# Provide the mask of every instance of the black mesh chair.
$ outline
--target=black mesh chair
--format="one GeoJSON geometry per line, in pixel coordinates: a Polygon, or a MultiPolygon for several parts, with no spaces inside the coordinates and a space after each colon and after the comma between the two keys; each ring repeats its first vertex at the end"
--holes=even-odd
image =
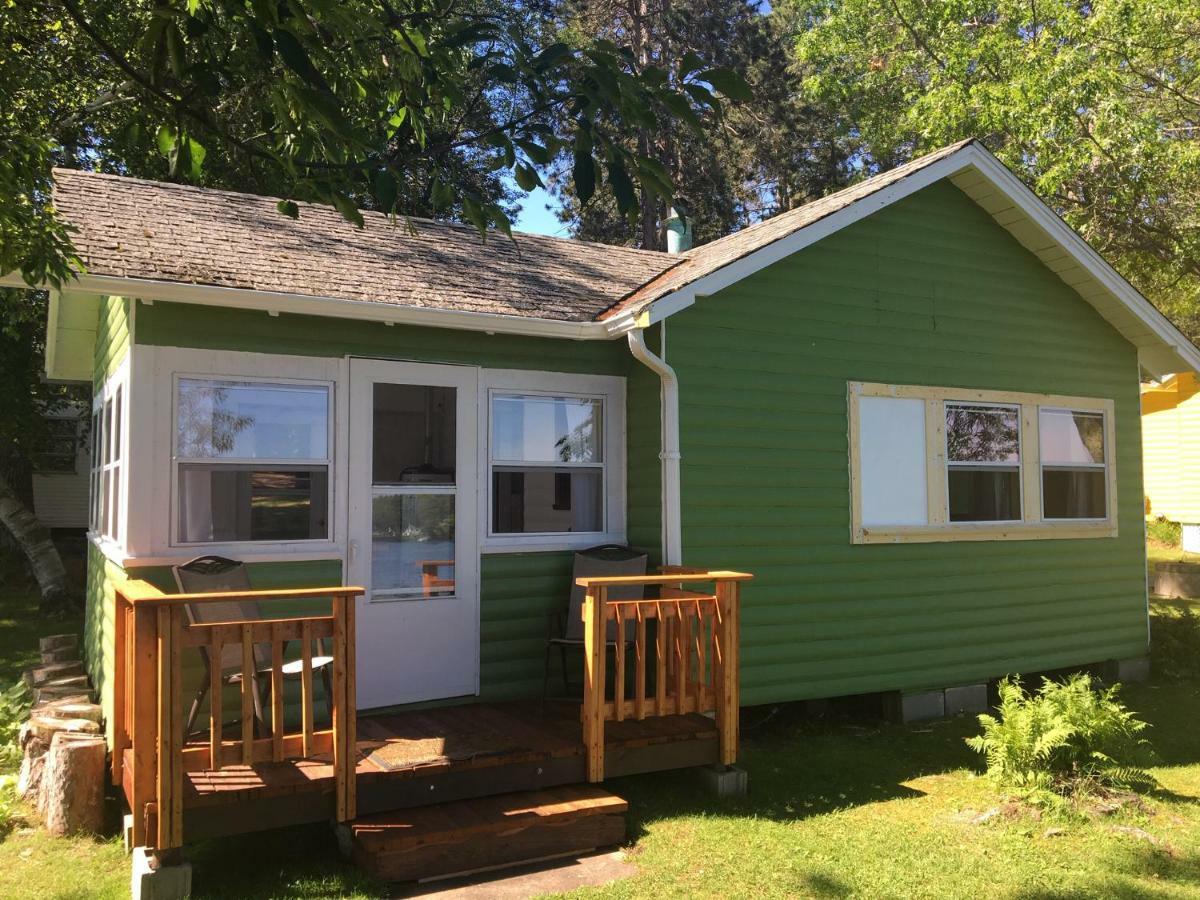
{"type": "MultiPolygon", "coordinates": [[[[586,549],[575,554],[567,611],[551,615],[547,636],[543,688],[543,699],[547,697],[553,649],[557,648],[560,654],[564,694],[570,692],[567,665],[567,650],[576,648],[582,651],[584,647],[584,625],[581,615],[586,591],[576,583],[577,578],[646,575],[648,558],[646,554],[623,545],[609,544],[586,549]]],[[[644,585],[612,586],[608,591],[609,600],[639,600],[644,598],[644,585]]],[[[632,641],[628,639],[624,648],[617,651],[616,622],[609,622],[606,637],[606,651],[624,652],[632,641]]]]}
{"type": "MultiPolygon", "coordinates": [[[[171,567],[180,593],[202,593],[252,590],[244,563],[219,556],[209,555],[195,558],[184,564],[171,567]]],[[[230,622],[263,619],[259,602],[246,600],[232,600],[189,604],[185,608],[189,624],[230,622]]],[[[261,735],[267,734],[261,691],[263,683],[270,685],[272,668],[271,652],[268,646],[256,642],[253,648],[254,672],[251,677],[255,719],[261,735]]],[[[240,644],[227,644],[222,647],[220,660],[215,662],[220,666],[222,685],[242,684],[242,653],[240,644]]],[[[323,640],[313,640],[312,670],[320,674],[324,686],[327,710],[332,717],[331,656],[326,654],[323,640]]],[[[201,706],[209,691],[213,661],[209,657],[207,648],[202,645],[199,649],[205,672],[202,682],[195,695],[186,722],[184,736],[190,735],[201,706]]],[[[303,668],[302,659],[283,663],[282,672],[285,679],[301,677],[303,668]]],[[[221,698],[213,698],[212,702],[219,703],[221,698]]]]}

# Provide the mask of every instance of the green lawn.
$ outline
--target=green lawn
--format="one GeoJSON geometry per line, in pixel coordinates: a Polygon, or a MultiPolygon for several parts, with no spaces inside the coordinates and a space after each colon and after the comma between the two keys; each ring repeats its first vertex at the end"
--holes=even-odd
{"type": "MultiPolygon", "coordinates": [[[[1125,699],[1153,725],[1150,736],[1161,759],[1154,771],[1164,789],[1140,804],[1111,813],[1069,818],[1043,817],[1005,801],[979,773],[979,762],[962,741],[977,728],[970,718],[915,727],[848,723],[817,725],[755,709],[746,713],[743,762],[750,773],[751,797],[721,804],[701,793],[688,772],[624,779],[609,786],[630,801],[630,853],[641,871],[636,877],[579,896],[998,897],[1026,900],[1075,897],[1200,897],[1200,746],[1194,724],[1200,720],[1200,684],[1154,682],[1128,687],[1125,699]]],[[[206,843],[192,851],[197,897],[374,897],[382,891],[339,861],[327,828],[313,827],[206,843]]],[[[113,840],[56,839],[20,827],[0,841],[0,898],[125,897],[128,890],[128,862],[113,840]]],[[[0,597],[0,672],[12,673],[23,664],[13,660],[37,634],[61,630],[60,623],[37,624],[28,593],[0,597]]],[[[1174,606],[1156,608],[1156,614],[1170,614],[1174,606]]]]}

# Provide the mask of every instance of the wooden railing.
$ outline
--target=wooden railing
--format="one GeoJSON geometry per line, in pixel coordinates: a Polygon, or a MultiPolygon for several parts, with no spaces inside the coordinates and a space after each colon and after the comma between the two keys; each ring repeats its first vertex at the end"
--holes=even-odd
{"type": "Polygon", "coordinates": [[[605,722],[692,713],[714,713],[718,727],[720,761],[727,766],[737,760],[739,691],[738,672],[740,582],[753,578],[745,573],[667,567],[657,575],[579,578],[576,582],[586,590],[583,608],[585,677],[582,713],[589,782],[604,780],[605,722]],[[608,599],[611,588],[639,585],[658,595],[635,599],[608,599]],[[607,686],[607,660],[610,641],[615,649],[611,696],[607,686]],[[692,590],[711,583],[712,593],[692,590]],[[630,654],[634,671],[629,679],[630,654]]]}
{"type": "Polygon", "coordinates": [[[112,777],[115,784],[123,786],[133,815],[133,844],[163,850],[180,847],[183,840],[183,776],[186,772],[331,754],[336,785],[335,819],[345,822],[355,818],[355,598],[364,592],[358,586],[167,595],[141,580],[128,580],[116,588],[116,665],[114,691],[112,777]],[[186,605],[233,601],[312,600],[329,598],[330,614],[270,619],[188,622],[186,605]],[[194,648],[205,648],[210,663],[208,739],[190,743],[185,732],[183,654],[194,648]],[[331,723],[328,729],[315,730],[312,645],[322,639],[332,644],[331,723]],[[287,643],[298,642],[300,650],[300,730],[287,732],[284,714],[284,656],[287,643]],[[236,738],[226,739],[223,700],[227,684],[240,691],[240,729],[236,738]],[[270,715],[263,708],[261,718],[270,735],[255,737],[257,685],[269,683],[270,715]],[[233,644],[240,648],[240,679],[230,680],[222,674],[222,652],[233,644]],[[255,662],[255,644],[270,647],[270,669],[255,662]]]}

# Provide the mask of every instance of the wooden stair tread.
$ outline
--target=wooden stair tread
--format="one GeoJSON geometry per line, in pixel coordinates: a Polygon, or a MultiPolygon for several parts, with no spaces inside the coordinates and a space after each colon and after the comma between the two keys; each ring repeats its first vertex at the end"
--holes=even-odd
{"type": "Polygon", "coordinates": [[[623,815],[629,807],[625,800],[599,787],[588,785],[573,785],[542,790],[492,796],[383,813],[359,819],[349,824],[353,840],[364,847],[382,845],[393,851],[431,843],[455,842],[470,837],[507,832],[536,825],[558,824],[594,815],[623,815]]]}

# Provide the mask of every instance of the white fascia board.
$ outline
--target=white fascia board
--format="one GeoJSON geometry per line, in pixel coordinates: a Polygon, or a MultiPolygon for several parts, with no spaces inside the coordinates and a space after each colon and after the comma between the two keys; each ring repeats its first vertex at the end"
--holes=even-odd
{"type": "MultiPolygon", "coordinates": [[[[998,189],[1004,193],[1040,228],[1142,322],[1163,343],[1161,349],[1169,350],[1189,369],[1200,373],[1200,351],[1170,321],[1111,266],[1099,253],[1068,225],[1016,176],[991,155],[969,146],[964,152],[971,152],[973,166],[998,189]]],[[[1158,347],[1139,347],[1157,356],[1158,347]]]]}
{"type": "Polygon", "coordinates": [[[1161,343],[1151,346],[1135,343],[1150,370],[1165,371],[1182,366],[1200,373],[1200,351],[1164,316],[1014,174],[989,153],[974,145],[969,145],[939,161],[860,200],[652,302],[649,306],[631,310],[611,319],[609,325],[624,325],[623,329],[657,322],[694,303],[696,298],[715,293],[936,182],[972,168],[1006,196],[1036,225],[1139,319],[1161,343]]]}
{"type": "Polygon", "coordinates": [[[698,297],[709,296],[817,242],[934,183],[958,173],[971,164],[962,158],[965,148],[897,182],[864,197],[839,210],[765,246],[651,303],[648,312],[648,321],[658,321],[690,305],[698,297]]]}
{"type": "Polygon", "coordinates": [[[602,322],[571,322],[497,314],[399,306],[385,303],[144,279],[83,274],[70,285],[71,290],[122,296],[147,301],[161,301],[258,310],[273,314],[285,313],[450,329],[576,340],[604,340],[613,338],[602,322]]]}

